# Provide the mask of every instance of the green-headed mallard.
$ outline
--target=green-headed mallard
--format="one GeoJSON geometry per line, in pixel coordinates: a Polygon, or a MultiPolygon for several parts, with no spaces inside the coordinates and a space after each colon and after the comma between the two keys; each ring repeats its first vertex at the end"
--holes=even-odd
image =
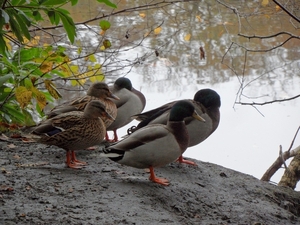
{"type": "Polygon", "coordinates": [[[80,168],[87,163],[76,160],[74,151],[84,149],[102,142],[104,138],[106,131],[105,125],[101,118],[107,118],[113,120],[113,119],[106,111],[105,105],[96,99],[88,103],[83,112],[79,111],[73,111],[60,114],[54,117],[41,122],[32,132],[33,135],[39,136],[37,141],[44,144],[57,146],[66,150],[66,163],[69,168],[80,168]]]}
{"type": "MultiPolygon", "coordinates": [[[[189,147],[196,145],[200,143],[210,136],[217,128],[219,124],[220,118],[220,113],[219,109],[221,105],[220,97],[216,91],[209,89],[200,89],[194,96],[194,100],[189,100],[194,106],[198,114],[205,119],[205,123],[198,121],[191,117],[185,118],[187,129],[189,133],[189,147]]],[[[133,132],[143,126],[150,124],[154,124],[158,123],[165,124],[167,123],[171,108],[177,101],[173,101],[155,109],[148,111],[138,115],[134,116],[135,119],[141,121],[136,128],[130,128],[133,132]]],[[[192,161],[184,160],[181,155],[178,161],[183,163],[194,164],[192,161]]]]}
{"type": "Polygon", "coordinates": [[[201,121],[205,121],[197,113],[193,105],[188,101],[180,101],[173,105],[171,110],[167,125],[159,124],[154,124],[146,126],[138,130],[126,138],[106,148],[101,155],[109,158],[112,160],[124,165],[139,168],[150,168],[150,175],[149,179],[154,182],[165,185],[169,184],[168,180],[156,177],[153,168],[157,167],[161,167],[174,161],[185,151],[188,146],[188,141],[189,139],[187,130],[184,122],[184,118],[191,116],[201,121]]]}
{"type": "MultiPolygon", "coordinates": [[[[48,118],[51,118],[62,113],[64,113],[72,111],[83,111],[88,103],[93,100],[98,100],[104,104],[108,113],[109,114],[110,114],[112,118],[116,118],[117,114],[117,109],[116,104],[111,100],[113,99],[118,100],[119,98],[112,93],[109,89],[108,85],[106,83],[100,82],[96,82],[91,85],[87,92],[87,95],[62,104],[63,105],[59,105],[52,109],[48,115],[48,118]]],[[[104,122],[107,128],[113,121],[113,120],[109,118],[103,118],[104,122]]]]}
{"type": "Polygon", "coordinates": [[[113,131],[115,137],[111,140],[109,140],[108,133],[106,136],[107,141],[118,141],[117,130],[118,129],[128,124],[133,120],[132,116],[136,114],[141,113],[145,107],[146,101],[145,96],[139,91],[133,88],[131,81],[128,78],[122,77],[116,80],[114,84],[111,88],[112,93],[120,99],[118,101],[114,101],[117,107],[117,116],[114,122],[108,127],[107,126],[107,131],[113,131]]]}

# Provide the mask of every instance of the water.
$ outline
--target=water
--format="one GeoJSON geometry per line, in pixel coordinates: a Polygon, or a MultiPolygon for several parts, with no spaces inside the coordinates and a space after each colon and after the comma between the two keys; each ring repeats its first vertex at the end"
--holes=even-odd
{"type": "MultiPolygon", "coordinates": [[[[99,36],[98,22],[90,23],[88,29],[82,26],[78,34],[78,38],[81,42],[84,51],[95,51],[97,59],[104,65],[103,70],[107,77],[106,82],[112,83],[118,76],[126,76],[131,79],[135,88],[141,90],[147,98],[146,111],[171,101],[179,99],[192,98],[197,90],[204,88],[210,88],[215,90],[220,94],[222,103],[221,109],[221,121],[217,130],[204,142],[187,150],[184,156],[213,163],[245,173],[260,178],[278,156],[280,144],[284,151],[288,149],[300,122],[299,111],[300,99],[254,107],[235,104],[238,100],[249,103],[270,101],[292,97],[299,94],[300,86],[299,68],[300,62],[299,40],[293,39],[279,48],[261,53],[246,52],[245,49],[268,49],[285,41],[287,36],[282,35],[269,39],[250,39],[239,37],[238,33],[263,36],[277,33],[283,30],[293,33],[295,29],[290,22],[290,17],[272,5],[263,8],[259,1],[227,1],[226,5],[231,5],[244,15],[240,17],[241,27],[232,11],[215,1],[198,1],[172,4],[163,8],[155,7],[150,10],[150,6],[139,11],[135,10],[117,14],[113,17],[104,17],[112,23],[112,28],[103,36],[99,36]],[[106,38],[110,39],[113,47],[109,51],[114,57],[104,53],[98,49],[101,41],[106,38]],[[204,48],[206,55],[205,59],[200,60],[200,47],[204,48]],[[163,28],[159,33],[154,34],[157,27],[163,28]]],[[[110,13],[111,9],[105,9],[91,1],[87,1],[71,13],[79,21],[99,15],[110,13]]],[[[134,7],[145,3],[148,1],[120,1],[117,11],[129,7],[134,7]]],[[[283,173],[282,169],[272,177],[272,181],[278,182],[283,173]]],[[[127,128],[137,122],[133,123],[119,130],[119,135],[126,134],[127,128]]],[[[300,144],[300,138],[296,137],[294,148],[300,144]]],[[[72,54],[76,57],[76,49],[72,54]]],[[[147,3],[152,4],[154,0],[147,3]]]]}

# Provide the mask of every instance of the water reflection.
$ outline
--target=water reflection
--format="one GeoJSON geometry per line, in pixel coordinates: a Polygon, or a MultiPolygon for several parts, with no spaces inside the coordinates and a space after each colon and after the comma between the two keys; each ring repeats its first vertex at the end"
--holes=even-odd
{"type": "MultiPolygon", "coordinates": [[[[84,53],[95,52],[98,60],[103,66],[103,72],[107,75],[106,82],[112,82],[119,76],[128,76],[132,81],[135,87],[144,93],[147,98],[146,110],[153,108],[174,100],[193,97],[195,92],[203,88],[211,88],[217,91],[222,98],[221,117],[221,124],[214,134],[201,144],[188,150],[185,155],[191,157],[225,166],[260,178],[265,171],[277,157],[279,143],[287,149],[297,128],[300,124],[299,109],[300,101],[285,102],[256,108],[234,105],[235,99],[250,102],[255,101],[260,102],[291,97],[297,94],[300,89],[299,66],[300,51],[296,46],[300,45],[300,40],[293,40],[280,48],[270,52],[260,53],[246,52],[245,49],[266,49],[283,42],[287,36],[280,36],[270,39],[248,39],[237,36],[239,26],[237,16],[233,14],[231,10],[213,1],[207,0],[176,3],[162,8],[158,7],[141,11],[133,10],[124,12],[111,17],[104,17],[112,23],[112,28],[103,36],[98,35],[100,31],[96,21],[88,26],[80,26],[78,32],[78,38],[84,53]],[[104,38],[110,39],[113,46],[107,53],[100,51],[99,47],[104,38]],[[205,60],[200,60],[200,50],[201,45],[205,50],[206,56],[205,60]],[[156,35],[154,29],[159,26],[163,29],[156,35]],[[187,34],[191,35],[190,39],[185,38],[187,34]],[[242,90],[240,97],[235,96],[242,90]],[[228,49],[234,41],[232,48],[228,49]]],[[[254,35],[264,35],[273,34],[284,29],[290,32],[295,32],[284,12],[277,12],[272,8],[262,8],[259,2],[253,1],[226,1],[238,10],[243,11],[245,16],[241,18],[243,34],[254,35]],[[270,10],[270,18],[261,15],[262,10],[270,10]],[[246,17],[255,12],[257,17],[246,17]]],[[[93,0],[82,2],[72,13],[78,22],[98,15],[111,13],[111,9],[100,6],[93,0]]],[[[140,1],[129,1],[120,1],[117,11],[140,5],[140,1]]],[[[76,48],[71,51],[74,58],[79,56],[76,48]]],[[[119,131],[124,134],[131,125],[119,131]]],[[[69,96],[65,93],[65,98],[75,97],[78,93],[69,96]]],[[[294,146],[300,145],[299,137],[294,146]]],[[[280,174],[273,179],[278,182],[280,174]]],[[[149,0],[149,5],[155,2],[149,0]]]]}

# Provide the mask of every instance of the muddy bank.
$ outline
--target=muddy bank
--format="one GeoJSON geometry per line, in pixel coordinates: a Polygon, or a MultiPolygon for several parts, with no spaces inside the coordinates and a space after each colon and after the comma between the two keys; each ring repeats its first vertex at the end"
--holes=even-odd
{"type": "Polygon", "coordinates": [[[214,164],[197,161],[198,167],[173,163],[163,168],[156,169],[156,175],[169,179],[171,184],[167,187],[148,181],[148,175],[146,171],[119,165],[107,159],[99,157],[101,146],[96,151],[81,151],[77,153],[78,159],[89,162],[85,168],[78,170],[70,169],[65,167],[65,152],[59,148],[47,146],[35,143],[24,143],[19,140],[11,139],[7,141],[0,141],[0,224],[160,224],[300,224],[300,193],[286,188],[279,187],[260,181],[256,178],[214,164]]]}

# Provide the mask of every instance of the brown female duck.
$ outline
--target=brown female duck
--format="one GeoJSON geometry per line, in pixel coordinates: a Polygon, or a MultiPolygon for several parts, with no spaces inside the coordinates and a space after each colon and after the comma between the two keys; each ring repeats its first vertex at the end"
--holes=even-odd
{"type": "MultiPolygon", "coordinates": [[[[116,118],[117,114],[117,109],[116,105],[112,100],[112,99],[119,100],[119,98],[110,91],[108,86],[106,83],[100,82],[96,82],[91,85],[87,92],[87,95],[62,104],[52,109],[48,115],[48,118],[51,118],[62,113],[64,113],[74,111],[83,111],[88,103],[92,101],[93,100],[98,100],[104,104],[108,113],[109,114],[110,114],[112,118],[116,118]]],[[[106,127],[108,127],[113,121],[115,121],[110,118],[103,118],[106,127]]]]}
{"type": "Polygon", "coordinates": [[[104,123],[101,118],[105,119],[114,120],[106,111],[105,105],[97,100],[93,100],[88,103],[83,112],[79,111],[74,111],[63,113],[42,122],[32,131],[32,134],[38,136],[37,141],[44,144],[57,146],[66,150],[66,163],[69,168],[80,168],[86,164],[86,163],[76,159],[74,151],[84,149],[102,142],[106,132],[106,128],[104,123]]]}

